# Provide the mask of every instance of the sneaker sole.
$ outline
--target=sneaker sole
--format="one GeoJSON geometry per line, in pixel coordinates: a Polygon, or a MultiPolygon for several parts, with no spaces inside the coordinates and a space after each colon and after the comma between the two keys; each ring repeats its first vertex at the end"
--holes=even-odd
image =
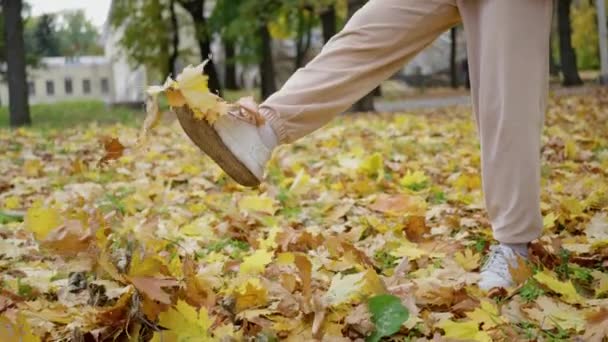
{"type": "Polygon", "coordinates": [[[220,137],[215,130],[207,121],[195,119],[190,109],[183,107],[181,108],[176,108],[175,112],[182,128],[195,145],[206,154],[235,181],[244,186],[251,187],[255,187],[259,186],[260,182],[257,178],[225,145],[220,137]]]}

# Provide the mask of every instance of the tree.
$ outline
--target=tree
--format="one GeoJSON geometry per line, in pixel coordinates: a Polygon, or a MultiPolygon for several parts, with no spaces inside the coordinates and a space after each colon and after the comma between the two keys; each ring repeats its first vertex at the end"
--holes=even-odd
{"type": "Polygon", "coordinates": [[[61,55],[66,56],[99,55],[104,51],[98,43],[100,36],[98,31],[94,24],[87,19],[83,10],[76,10],[63,12],[60,17],[60,21],[58,26],[57,33],[61,48],[61,55]]]}
{"type": "Polygon", "coordinates": [[[572,0],[557,0],[558,24],[560,52],[560,60],[563,77],[562,84],[565,86],[574,86],[583,84],[583,83],[578,73],[576,55],[572,45],[572,32],[570,18],[571,6],[572,0]]]}
{"type": "Polygon", "coordinates": [[[600,59],[601,69],[600,80],[601,84],[608,85],[608,34],[607,15],[606,4],[605,0],[598,0],[596,1],[598,20],[598,34],[599,38],[600,50],[600,59]]]}
{"type": "Polygon", "coordinates": [[[450,59],[450,72],[451,88],[458,88],[458,82],[457,63],[456,59],[457,59],[457,29],[456,25],[455,27],[451,28],[450,33],[451,38],[450,59]]]}
{"type": "MultiPolygon", "coordinates": [[[[351,110],[357,112],[368,112],[375,111],[374,102],[374,93],[379,90],[374,90],[354,104],[351,110]]],[[[356,12],[358,10],[364,5],[367,0],[348,0],[348,18],[351,18],[356,12]]]]}
{"type": "Polygon", "coordinates": [[[176,10],[176,5],[175,0],[169,0],[169,8],[171,27],[170,25],[171,41],[171,47],[169,55],[167,69],[171,71],[172,75],[178,75],[177,64],[177,60],[179,56],[179,47],[180,41],[178,20],[176,10]]]}
{"type": "Polygon", "coordinates": [[[61,47],[56,30],[56,17],[52,14],[45,14],[36,19],[34,24],[33,33],[31,38],[33,38],[33,45],[37,54],[47,57],[60,56],[61,54],[61,47]]]}
{"type": "Polygon", "coordinates": [[[336,11],[335,4],[331,4],[322,11],[320,16],[321,20],[323,37],[325,44],[337,33],[337,15],[336,11]]]}
{"type": "Polygon", "coordinates": [[[171,10],[173,0],[119,0],[113,2],[110,20],[114,29],[121,31],[120,45],[132,64],[136,66],[145,65],[148,71],[161,81],[170,73],[175,73],[179,42],[177,19],[175,12],[171,10]]]}
{"type": "MultiPolygon", "coordinates": [[[[205,15],[205,0],[177,0],[180,5],[190,14],[194,23],[195,27],[196,36],[202,60],[208,59],[211,55],[211,39],[212,41],[211,31],[207,24],[207,19],[205,15]]],[[[205,71],[209,78],[209,89],[221,96],[222,94],[222,88],[214,61],[211,59],[207,65],[205,71]]]]}
{"type": "Polygon", "coordinates": [[[304,4],[295,8],[297,26],[296,33],[296,46],[295,71],[304,65],[306,56],[311,47],[312,37],[312,31],[314,19],[313,14],[313,7],[309,4],[304,4]]]}
{"type": "Polygon", "coordinates": [[[212,32],[216,33],[221,37],[224,48],[225,57],[224,60],[225,67],[224,74],[224,88],[234,90],[239,89],[237,80],[236,65],[238,57],[237,54],[237,43],[243,35],[238,25],[234,25],[236,21],[241,19],[239,16],[240,8],[244,0],[217,0],[212,14],[209,20],[209,26],[212,32]]]}
{"type": "Polygon", "coordinates": [[[272,40],[267,23],[262,21],[258,25],[258,30],[260,38],[259,48],[260,62],[261,86],[261,95],[264,100],[277,91],[275,76],[272,46],[272,40]]]}
{"type": "Polygon", "coordinates": [[[22,126],[31,124],[28,101],[28,92],[26,70],[26,57],[24,43],[22,9],[23,7],[22,0],[3,0],[2,4],[2,8],[4,23],[4,40],[7,47],[6,52],[7,76],[9,91],[10,126],[15,127],[22,126]]]}

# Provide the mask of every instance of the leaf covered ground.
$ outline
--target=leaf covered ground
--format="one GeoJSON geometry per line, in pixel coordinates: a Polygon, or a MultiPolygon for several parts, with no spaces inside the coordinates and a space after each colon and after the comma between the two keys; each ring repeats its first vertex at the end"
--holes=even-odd
{"type": "Polygon", "coordinates": [[[484,256],[493,241],[482,201],[479,151],[474,122],[468,107],[374,116],[344,115],[324,129],[292,145],[279,148],[269,166],[267,180],[260,189],[250,190],[236,185],[194,147],[175,123],[161,125],[142,149],[134,148],[138,130],[123,126],[99,126],[42,132],[33,130],[0,131],[0,335],[3,341],[169,341],[314,340],[335,341],[392,339],[397,340],[570,340],[601,341],[608,331],[608,92],[598,91],[589,95],[552,98],[544,137],[542,205],[545,235],[532,246],[532,261],[513,271],[518,287],[491,293],[491,298],[475,286],[484,256]]]}

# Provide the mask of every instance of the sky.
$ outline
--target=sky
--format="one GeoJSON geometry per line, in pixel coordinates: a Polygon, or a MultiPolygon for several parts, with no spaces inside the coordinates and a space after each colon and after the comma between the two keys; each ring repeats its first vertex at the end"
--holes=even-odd
{"type": "Polygon", "coordinates": [[[111,0],[90,0],[86,1],[80,0],[27,0],[32,9],[32,15],[36,16],[47,13],[51,13],[69,9],[71,10],[76,9],[84,9],[87,17],[98,27],[101,28],[105,22],[110,6],[111,0]]]}

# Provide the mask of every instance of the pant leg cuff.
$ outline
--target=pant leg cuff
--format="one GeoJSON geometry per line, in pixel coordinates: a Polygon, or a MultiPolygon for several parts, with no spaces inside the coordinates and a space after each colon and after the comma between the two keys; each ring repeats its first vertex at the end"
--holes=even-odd
{"type": "Polygon", "coordinates": [[[285,144],[289,142],[287,131],[284,124],[279,115],[274,109],[267,107],[260,107],[259,111],[262,116],[266,119],[274,131],[277,137],[279,144],[285,144]]]}

